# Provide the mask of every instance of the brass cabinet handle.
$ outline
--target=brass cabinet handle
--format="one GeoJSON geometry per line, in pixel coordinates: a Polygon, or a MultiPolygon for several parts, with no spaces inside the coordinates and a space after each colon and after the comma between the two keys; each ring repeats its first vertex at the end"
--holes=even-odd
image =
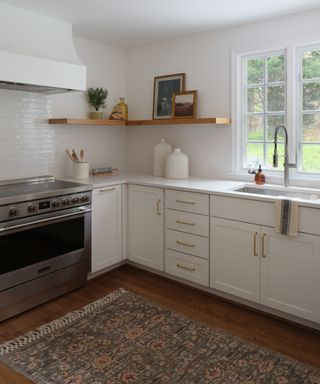
{"type": "Polygon", "coordinates": [[[264,233],[262,236],[262,257],[265,257],[263,258],[267,257],[266,253],[265,252],[265,239],[267,235],[264,233]]]}
{"type": "Polygon", "coordinates": [[[197,204],[193,201],[183,201],[185,200],[176,199],[177,204],[178,203],[182,203],[187,204],[194,205],[197,204]]]}
{"type": "Polygon", "coordinates": [[[157,215],[161,216],[161,199],[158,199],[157,202],[157,215]]]}
{"type": "Polygon", "coordinates": [[[175,265],[179,268],[192,272],[196,271],[196,268],[190,268],[182,265],[178,263],[175,265]]]}
{"type": "Polygon", "coordinates": [[[182,242],[178,240],[177,239],[176,244],[185,246],[194,248],[195,246],[195,244],[190,244],[183,242],[182,242]]]}
{"type": "Polygon", "coordinates": [[[114,186],[113,188],[101,189],[98,191],[102,193],[105,192],[112,191],[116,189],[114,186]]]}
{"type": "Polygon", "coordinates": [[[193,223],[187,222],[180,220],[176,220],[176,223],[181,224],[192,226],[194,226],[197,224],[193,223]]]}
{"type": "Polygon", "coordinates": [[[258,256],[257,249],[257,238],[258,234],[256,231],[254,234],[254,256],[258,256]]]}

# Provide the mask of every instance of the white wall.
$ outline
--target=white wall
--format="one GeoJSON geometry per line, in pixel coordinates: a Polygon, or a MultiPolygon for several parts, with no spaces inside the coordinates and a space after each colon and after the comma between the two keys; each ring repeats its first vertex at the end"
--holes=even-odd
{"type": "MultiPolygon", "coordinates": [[[[86,117],[89,107],[84,93],[73,93],[51,96],[14,91],[0,90],[0,179],[16,178],[48,174],[52,174],[58,177],[71,176],[71,161],[66,157],[65,148],[74,148],[78,151],[83,148],[91,167],[110,165],[122,169],[126,169],[127,163],[127,132],[126,127],[78,126],[48,125],[47,121],[49,117],[86,117]]],[[[126,52],[122,49],[116,48],[79,38],[75,38],[75,45],[79,56],[88,69],[88,87],[106,87],[109,91],[107,102],[107,115],[117,102],[119,96],[126,96],[126,52]]]]}
{"type": "MultiPolygon", "coordinates": [[[[186,72],[186,89],[198,89],[198,117],[231,117],[231,51],[235,48],[263,44],[269,42],[295,38],[309,35],[320,34],[320,10],[311,12],[268,20],[167,42],[134,48],[128,51],[128,98],[130,119],[152,119],[153,77],[160,75],[182,72],[186,72]]],[[[198,125],[181,127],[169,126],[155,127],[141,126],[128,128],[128,162],[130,170],[152,172],[152,147],[161,138],[165,138],[169,142],[182,148],[190,157],[191,175],[209,177],[227,177],[231,169],[231,127],[205,126],[198,125]]]]}

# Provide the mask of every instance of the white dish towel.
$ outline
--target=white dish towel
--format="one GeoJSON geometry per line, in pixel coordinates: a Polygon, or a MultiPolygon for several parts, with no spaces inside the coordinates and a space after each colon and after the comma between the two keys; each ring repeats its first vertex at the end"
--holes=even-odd
{"type": "Polygon", "coordinates": [[[298,219],[299,205],[297,201],[286,199],[280,199],[275,202],[275,231],[284,235],[293,237],[298,235],[298,219]]]}

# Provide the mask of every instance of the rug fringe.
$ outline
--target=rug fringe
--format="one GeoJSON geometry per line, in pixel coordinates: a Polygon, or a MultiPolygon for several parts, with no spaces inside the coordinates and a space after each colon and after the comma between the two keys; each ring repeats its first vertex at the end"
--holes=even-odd
{"type": "Polygon", "coordinates": [[[0,356],[5,356],[5,355],[41,338],[48,335],[53,332],[64,327],[85,316],[86,315],[91,313],[98,308],[103,306],[109,304],[128,292],[125,289],[121,288],[117,290],[112,292],[104,297],[93,302],[85,306],[78,310],[69,313],[62,317],[52,321],[37,328],[36,330],[28,332],[25,334],[16,338],[6,342],[0,345],[0,356]]]}

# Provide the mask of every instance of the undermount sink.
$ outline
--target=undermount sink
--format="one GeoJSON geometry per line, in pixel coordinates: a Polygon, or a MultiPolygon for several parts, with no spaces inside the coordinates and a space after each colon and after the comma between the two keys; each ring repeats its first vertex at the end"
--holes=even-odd
{"type": "Polygon", "coordinates": [[[269,196],[273,196],[291,198],[295,198],[307,200],[320,200],[320,192],[314,191],[299,191],[279,189],[267,187],[244,186],[233,191],[240,192],[250,194],[255,194],[269,196]]]}

